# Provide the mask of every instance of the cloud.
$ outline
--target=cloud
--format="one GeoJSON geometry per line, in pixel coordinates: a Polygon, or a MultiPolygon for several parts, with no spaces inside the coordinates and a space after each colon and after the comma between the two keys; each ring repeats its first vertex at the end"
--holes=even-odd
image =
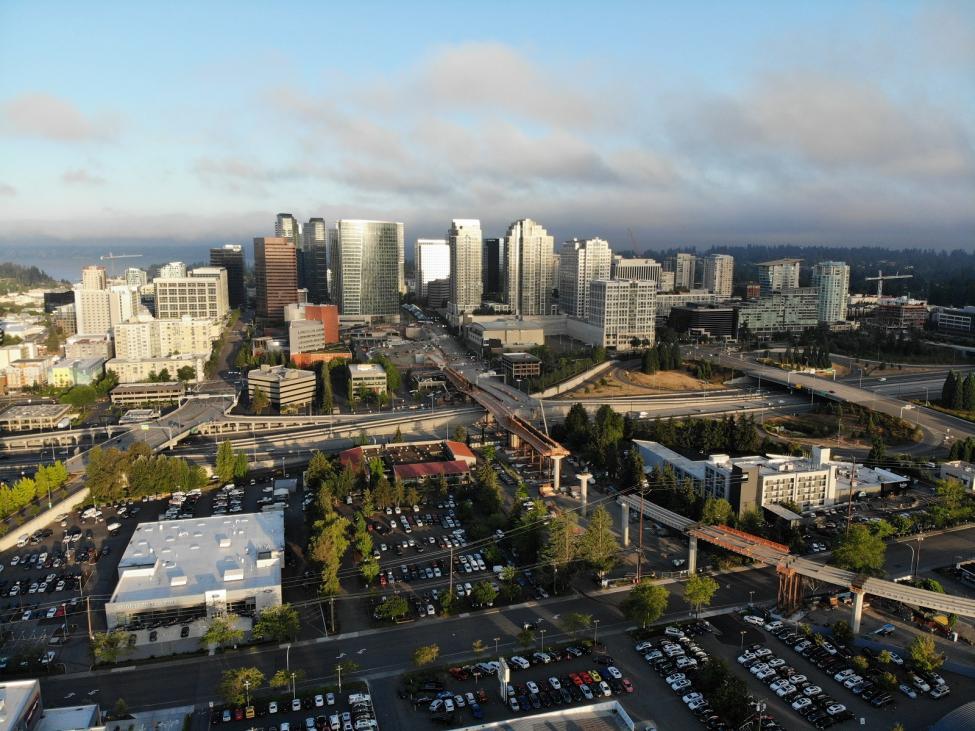
{"type": "Polygon", "coordinates": [[[17,190],[14,186],[1,182],[0,183],[0,196],[6,196],[11,197],[17,195],[17,190]]]}
{"type": "Polygon", "coordinates": [[[0,128],[8,135],[66,142],[96,141],[101,142],[115,139],[118,133],[118,121],[110,116],[104,115],[96,118],[87,116],[69,101],[44,93],[22,93],[0,104],[0,128]]]}
{"type": "Polygon", "coordinates": [[[106,178],[94,174],[83,168],[65,170],[61,177],[62,182],[69,185],[90,186],[100,186],[106,183],[106,178]]]}

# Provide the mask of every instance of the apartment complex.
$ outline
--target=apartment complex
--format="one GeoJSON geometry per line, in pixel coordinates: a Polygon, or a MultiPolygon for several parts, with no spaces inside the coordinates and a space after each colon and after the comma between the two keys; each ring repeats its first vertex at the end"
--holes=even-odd
{"type": "Polygon", "coordinates": [[[228,300],[229,307],[234,309],[243,310],[246,306],[245,265],[243,247],[236,244],[228,244],[223,247],[211,248],[209,254],[209,266],[225,269],[227,274],[228,300]]]}
{"type": "Polygon", "coordinates": [[[674,289],[681,290],[689,290],[695,287],[697,267],[697,256],[687,253],[678,253],[665,261],[665,268],[674,274],[674,289]]]}
{"type": "Polygon", "coordinates": [[[76,330],[80,335],[103,335],[110,332],[114,326],[134,316],[139,312],[141,305],[138,286],[118,285],[108,286],[104,266],[87,266],[82,271],[82,282],[74,288],[74,303],[76,330]]]}
{"type": "Polygon", "coordinates": [[[702,282],[703,288],[715,294],[720,298],[726,299],[731,297],[733,284],[734,257],[722,254],[711,254],[703,258],[703,273],[702,282]]]}
{"type": "Polygon", "coordinates": [[[267,395],[271,405],[279,409],[307,405],[313,401],[316,393],[316,377],[313,371],[293,369],[282,366],[271,366],[266,364],[247,372],[248,395],[252,402],[255,390],[259,388],[267,395]]]}
{"type": "Polygon", "coordinates": [[[601,331],[603,347],[628,348],[633,340],[646,341],[652,344],[655,338],[655,308],[656,286],[652,281],[603,279],[592,282],[590,290],[587,322],[601,331]]]}
{"type": "Polygon", "coordinates": [[[573,239],[564,243],[560,253],[559,277],[557,281],[560,311],[569,316],[584,320],[588,314],[590,287],[594,280],[610,280],[612,267],[612,252],[607,241],[599,237],[586,240],[573,239]]]}
{"type": "Polygon", "coordinates": [[[190,354],[209,354],[212,342],[219,336],[219,321],[208,319],[196,319],[187,316],[174,320],[143,320],[119,324],[115,329],[115,357],[126,359],[155,358],[169,355],[190,354]]]}
{"type": "Polygon", "coordinates": [[[767,295],[776,292],[799,287],[800,275],[800,259],[780,259],[758,264],[761,295],[767,295]]]}
{"type": "MultiPolygon", "coordinates": [[[[287,236],[253,238],[257,300],[256,305],[256,316],[266,321],[279,322],[283,320],[285,306],[298,301],[297,292],[297,254],[292,238],[287,236]]],[[[282,230],[292,231],[287,219],[280,218],[290,214],[279,214],[279,224],[282,230]]]]}
{"type": "Polygon", "coordinates": [[[480,307],[483,291],[482,256],[482,237],[480,221],[476,219],[454,219],[446,236],[450,252],[449,263],[450,292],[449,305],[454,314],[472,312],[480,307]]]}
{"type": "Polygon", "coordinates": [[[394,318],[399,314],[399,295],[402,276],[402,259],[404,230],[403,223],[360,220],[339,220],[335,229],[330,235],[330,257],[332,269],[332,302],[338,304],[340,315],[394,318]]]}
{"type": "Polygon", "coordinates": [[[451,269],[451,251],[445,239],[417,239],[414,258],[415,264],[415,288],[418,298],[422,301],[428,297],[428,286],[431,281],[443,279],[449,281],[451,269]]]}
{"type": "Polygon", "coordinates": [[[846,320],[849,291],[850,267],[843,262],[827,261],[818,263],[813,267],[812,278],[812,285],[817,290],[818,296],[817,317],[820,322],[829,323],[841,322],[846,320]]]}
{"type": "Polygon", "coordinates": [[[530,219],[522,219],[511,224],[505,238],[506,283],[505,292],[513,314],[517,316],[531,316],[548,314],[552,290],[552,257],[554,253],[554,239],[541,225],[530,219]]]}
{"type": "Polygon", "coordinates": [[[121,358],[112,358],[105,363],[105,370],[114,372],[118,378],[118,382],[122,384],[139,383],[149,381],[152,377],[160,375],[165,370],[171,379],[176,379],[180,369],[191,368],[195,376],[188,380],[192,382],[199,382],[203,380],[205,373],[205,364],[209,354],[203,353],[192,353],[181,355],[167,355],[156,357],[131,359],[121,358]]]}
{"type": "Polygon", "coordinates": [[[769,294],[764,294],[757,300],[746,301],[737,305],[738,328],[747,327],[751,333],[767,335],[790,332],[799,333],[818,324],[818,289],[811,287],[775,290],[769,294]]]}
{"type": "Polygon", "coordinates": [[[626,258],[616,255],[612,256],[611,279],[622,279],[647,280],[655,282],[658,286],[658,292],[670,291],[673,287],[672,276],[670,287],[665,289],[662,285],[661,277],[662,271],[662,264],[651,258],[626,258]]]}
{"type": "Polygon", "coordinates": [[[207,318],[214,320],[222,320],[229,311],[227,270],[217,267],[200,267],[189,272],[186,276],[167,278],[156,278],[153,282],[155,288],[156,312],[157,319],[178,319],[189,317],[194,319],[207,318]]]}

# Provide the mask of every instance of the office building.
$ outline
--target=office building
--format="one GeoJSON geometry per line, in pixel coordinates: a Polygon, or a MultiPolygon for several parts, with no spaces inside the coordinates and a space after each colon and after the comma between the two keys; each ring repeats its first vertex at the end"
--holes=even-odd
{"type": "Polygon", "coordinates": [[[813,267],[812,278],[812,286],[818,290],[818,321],[826,323],[834,323],[846,321],[849,290],[850,269],[848,265],[842,262],[827,261],[818,263],[813,267]]]}
{"type": "Polygon", "coordinates": [[[670,308],[668,326],[676,332],[682,334],[687,333],[717,339],[733,338],[736,334],[736,312],[733,307],[710,304],[693,303],[670,308]]]}
{"type": "Polygon", "coordinates": [[[107,359],[112,357],[114,353],[112,339],[107,334],[103,335],[74,335],[67,338],[64,345],[64,351],[66,359],[82,359],[96,357],[107,359]]]}
{"type": "Polygon", "coordinates": [[[110,398],[113,406],[140,406],[164,404],[178,404],[185,394],[186,389],[182,382],[160,382],[144,384],[128,384],[116,386],[111,392],[110,398]]]}
{"type": "Polygon", "coordinates": [[[427,295],[426,302],[429,307],[436,309],[447,309],[450,293],[450,278],[430,280],[427,284],[427,295]]]}
{"type": "Polygon", "coordinates": [[[782,291],[799,287],[800,273],[800,259],[779,259],[758,264],[760,291],[762,296],[767,295],[773,292],[782,291]]]}
{"type": "Polygon", "coordinates": [[[146,271],[142,269],[134,267],[126,268],[125,275],[125,281],[127,285],[141,288],[148,284],[148,275],[146,271]]]}
{"type": "Polygon", "coordinates": [[[156,317],[161,320],[188,317],[195,319],[206,318],[217,320],[224,318],[229,311],[227,271],[223,268],[215,267],[202,267],[191,270],[186,276],[154,279],[156,317]]]}
{"type": "Polygon", "coordinates": [[[504,273],[505,267],[504,240],[496,238],[486,238],[484,241],[482,263],[483,297],[499,298],[503,295],[505,284],[505,278],[504,273]]]}
{"type": "Polygon", "coordinates": [[[634,340],[653,344],[655,337],[655,304],[656,286],[652,281],[603,279],[592,282],[590,289],[587,322],[602,331],[602,346],[609,348],[629,348],[634,340]]]}
{"type": "Polygon", "coordinates": [[[506,283],[505,294],[514,315],[522,317],[549,314],[552,285],[551,259],[554,252],[554,239],[541,225],[530,219],[522,219],[511,224],[505,237],[506,283]]]}
{"type": "Polygon", "coordinates": [[[705,290],[692,290],[688,292],[667,292],[663,294],[658,293],[655,299],[656,315],[658,321],[666,322],[672,308],[692,304],[716,304],[719,296],[705,290]]]}
{"type": "Polygon", "coordinates": [[[344,316],[375,316],[393,319],[399,314],[399,285],[401,278],[400,258],[403,247],[404,228],[403,223],[360,220],[338,220],[336,228],[330,234],[330,258],[333,274],[332,301],[338,305],[340,314],[344,316]]]}
{"type": "Polygon", "coordinates": [[[800,333],[809,328],[815,327],[818,322],[818,290],[812,287],[805,287],[775,291],[767,295],[763,294],[758,300],[745,301],[736,305],[739,332],[745,327],[751,334],[770,335],[785,333],[800,333]]]}
{"type": "Polygon", "coordinates": [[[70,304],[62,305],[55,308],[51,316],[53,325],[60,331],[61,335],[67,337],[77,334],[77,323],[76,310],[73,302],[70,304]]]}
{"type": "Polygon", "coordinates": [[[316,389],[316,377],[314,371],[293,369],[282,366],[261,365],[259,368],[248,371],[247,376],[248,396],[252,402],[255,390],[259,388],[267,395],[271,405],[280,410],[308,405],[314,400],[316,389]]]}
{"type": "Polygon", "coordinates": [[[661,282],[662,264],[651,258],[625,258],[614,254],[612,258],[611,279],[629,279],[653,281],[658,284],[658,291],[670,291],[661,289],[661,282]]]}
{"type": "Polygon", "coordinates": [[[415,248],[415,287],[418,300],[422,302],[426,300],[428,293],[428,286],[431,281],[442,279],[449,281],[451,268],[451,252],[446,240],[440,239],[418,239],[415,248]]]}
{"type": "Polygon", "coordinates": [[[45,314],[51,314],[59,307],[66,305],[74,305],[74,290],[69,289],[62,291],[45,291],[43,294],[43,306],[45,314]]]}
{"type": "Polygon", "coordinates": [[[227,244],[222,247],[211,248],[209,254],[209,263],[211,267],[220,267],[226,270],[227,274],[228,304],[230,308],[243,311],[246,307],[245,265],[243,247],[237,244],[227,244]]]}
{"type": "Polygon", "coordinates": [[[553,290],[553,294],[557,294],[557,290],[559,282],[559,275],[561,260],[561,256],[558,252],[552,254],[551,265],[551,281],[553,290]]]}
{"type": "Polygon", "coordinates": [[[276,215],[275,226],[275,237],[286,239],[296,250],[301,246],[300,230],[300,226],[296,218],[291,213],[280,213],[276,215]]]}
{"type": "Polygon", "coordinates": [[[187,268],[184,262],[175,261],[177,262],[171,262],[160,267],[159,273],[159,277],[168,279],[179,278],[187,277],[187,268]]]}
{"type": "Polygon", "coordinates": [[[586,319],[588,312],[590,286],[593,281],[610,279],[613,259],[612,252],[607,241],[599,237],[586,240],[573,239],[564,243],[561,249],[558,283],[558,296],[560,312],[576,319],[586,319]]]}
{"type": "Polygon", "coordinates": [[[51,366],[50,381],[55,387],[64,388],[80,385],[90,385],[97,381],[104,373],[105,358],[87,358],[85,359],[62,359],[51,366]]]}
{"type": "Polygon", "coordinates": [[[181,639],[192,638],[199,641],[214,617],[229,615],[237,616],[237,628],[249,632],[253,622],[264,610],[282,604],[281,577],[285,549],[283,511],[274,510],[267,512],[141,523],[137,526],[118,564],[118,581],[105,610],[108,629],[124,629],[135,638],[136,646],[152,643],[162,648],[181,639]]]}
{"type": "Polygon", "coordinates": [[[975,307],[970,306],[962,308],[935,307],[930,314],[930,321],[938,332],[968,336],[975,334],[975,307]]]}
{"type": "Polygon", "coordinates": [[[453,219],[447,237],[450,254],[450,289],[449,306],[453,314],[474,312],[481,304],[483,290],[482,267],[482,235],[479,219],[453,219]]]}
{"type": "Polygon", "coordinates": [[[294,320],[289,323],[289,354],[295,354],[319,351],[324,349],[326,345],[322,323],[314,320],[294,320]]]}
{"type": "Polygon", "coordinates": [[[327,263],[328,231],[323,218],[312,218],[302,227],[301,245],[297,252],[298,286],[307,289],[307,301],[312,303],[323,304],[328,302],[328,267],[327,263]]]}
{"type": "Polygon", "coordinates": [[[501,356],[502,367],[506,384],[520,387],[520,382],[539,377],[541,373],[541,360],[536,356],[523,352],[508,352],[501,356]]]}
{"type": "Polygon", "coordinates": [[[197,353],[193,354],[173,355],[134,359],[112,358],[105,363],[105,370],[114,372],[118,378],[120,384],[139,383],[150,381],[165,371],[171,379],[176,379],[180,369],[187,368],[192,369],[193,375],[188,381],[196,383],[203,380],[205,373],[205,364],[208,358],[209,353],[197,353]]]}
{"type": "Polygon", "coordinates": [[[678,253],[673,256],[668,258],[665,262],[666,269],[674,274],[674,289],[679,290],[689,290],[694,288],[695,284],[697,258],[695,255],[687,253],[678,253]]]}
{"type": "Polygon", "coordinates": [[[0,413],[0,430],[10,432],[41,430],[47,431],[55,429],[60,425],[67,428],[72,417],[77,415],[73,407],[63,404],[21,404],[9,406],[0,413]]]}
{"type": "Polygon", "coordinates": [[[256,308],[256,316],[264,321],[279,322],[283,321],[285,306],[297,301],[297,288],[296,249],[291,240],[283,236],[254,238],[255,268],[257,297],[256,308]]]}
{"type": "Polygon", "coordinates": [[[178,319],[161,320],[149,319],[118,324],[115,329],[114,336],[116,357],[129,360],[188,354],[210,354],[212,342],[219,336],[220,327],[217,321],[208,318],[196,319],[186,316],[178,319]]]}
{"type": "Polygon", "coordinates": [[[703,288],[718,295],[720,298],[727,299],[731,297],[733,284],[734,257],[722,254],[710,254],[703,258],[703,277],[702,282],[703,288]]]}
{"type": "Polygon", "coordinates": [[[872,325],[886,331],[907,333],[912,330],[919,330],[923,329],[928,319],[928,307],[926,301],[916,300],[907,297],[900,297],[896,298],[885,298],[880,301],[875,310],[872,320],[872,325]]]}
{"type": "Polygon", "coordinates": [[[374,363],[367,363],[363,364],[349,364],[349,392],[361,398],[368,392],[385,393],[387,389],[387,378],[385,370],[381,365],[374,363]]]}

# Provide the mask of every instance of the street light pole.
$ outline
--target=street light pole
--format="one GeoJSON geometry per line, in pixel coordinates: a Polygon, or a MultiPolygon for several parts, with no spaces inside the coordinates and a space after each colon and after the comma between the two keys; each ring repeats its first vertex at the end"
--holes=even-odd
{"type": "Polygon", "coordinates": [[[495,649],[495,655],[497,658],[498,654],[498,644],[501,638],[500,637],[496,637],[492,639],[494,639],[495,649]]]}
{"type": "Polygon", "coordinates": [[[540,629],[541,648],[541,652],[544,653],[544,638],[546,631],[545,629],[540,629]]]}
{"type": "Polygon", "coordinates": [[[593,620],[594,624],[594,637],[593,641],[594,647],[597,643],[597,638],[598,626],[600,621],[599,619],[595,619],[593,620]]]}

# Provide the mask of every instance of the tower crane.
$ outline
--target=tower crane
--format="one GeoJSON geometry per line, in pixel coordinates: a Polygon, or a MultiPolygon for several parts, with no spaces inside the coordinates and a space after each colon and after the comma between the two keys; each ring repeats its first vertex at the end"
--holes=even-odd
{"type": "Polygon", "coordinates": [[[874,277],[866,277],[865,281],[877,281],[877,293],[878,301],[882,296],[882,292],[883,282],[886,280],[890,280],[911,278],[914,276],[910,274],[904,275],[899,274],[891,275],[884,275],[882,271],[878,269],[878,276],[874,277]]]}
{"type": "MultiPolygon", "coordinates": [[[[111,251],[106,255],[100,256],[100,260],[112,262],[117,259],[137,258],[141,258],[143,254],[126,254],[116,255],[111,251]]],[[[115,277],[114,266],[111,272],[111,276],[115,277]]]]}

